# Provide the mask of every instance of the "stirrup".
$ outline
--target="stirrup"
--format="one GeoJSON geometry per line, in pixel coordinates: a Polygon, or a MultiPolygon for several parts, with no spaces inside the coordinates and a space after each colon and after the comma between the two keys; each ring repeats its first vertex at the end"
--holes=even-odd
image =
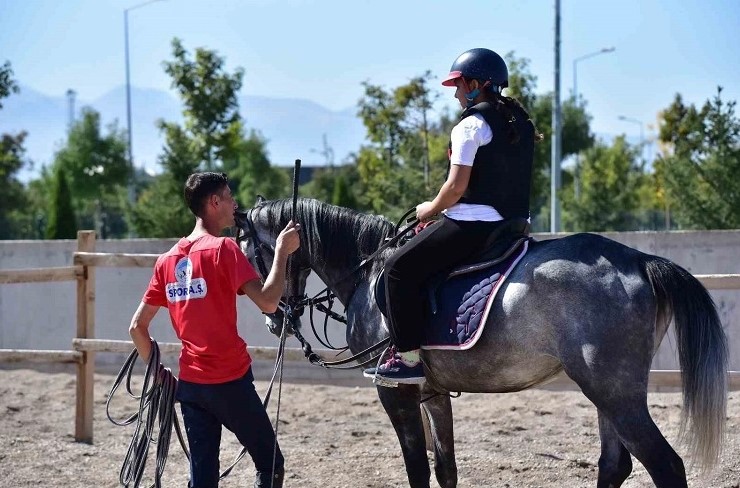
{"type": "Polygon", "coordinates": [[[395,354],[395,346],[390,345],[385,348],[383,352],[379,357],[375,367],[375,372],[371,373],[363,372],[363,376],[367,377],[372,379],[373,384],[384,387],[392,388],[396,388],[399,386],[399,382],[388,380],[378,375],[378,370],[385,360],[388,353],[395,354]]]}

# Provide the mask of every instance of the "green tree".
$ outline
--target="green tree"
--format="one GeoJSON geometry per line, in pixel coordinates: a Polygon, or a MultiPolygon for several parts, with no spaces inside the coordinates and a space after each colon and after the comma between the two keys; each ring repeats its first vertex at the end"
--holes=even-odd
{"type": "Polygon", "coordinates": [[[405,129],[402,123],[405,113],[403,107],[396,103],[393,94],[387,91],[382,86],[374,85],[363,81],[364,95],[358,103],[359,110],[358,114],[362,120],[367,130],[368,139],[377,145],[389,168],[397,164],[398,148],[400,141],[405,136],[405,129]]]}
{"type": "Polygon", "coordinates": [[[58,165],[54,171],[53,182],[49,204],[49,220],[46,230],[46,239],[72,239],[76,237],[77,226],[72,201],[69,184],[66,174],[66,170],[64,166],[58,165]]]}
{"type": "Polygon", "coordinates": [[[126,212],[125,193],[130,174],[130,169],[126,156],[126,134],[114,123],[108,126],[106,133],[101,129],[101,115],[92,108],[86,107],[81,110],[81,117],[71,126],[65,145],[55,155],[53,168],[62,167],[71,188],[73,188],[72,201],[82,227],[95,228],[102,237],[120,237],[126,234],[125,214],[126,212]]]}
{"type": "Polygon", "coordinates": [[[642,169],[638,166],[638,149],[627,144],[624,136],[619,136],[610,147],[602,143],[598,143],[584,152],[582,160],[580,188],[576,190],[571,184],[563,194],[563,205],[569,210],[563,214],[564,224],[570,229],[577,231],[619,231],[630,230],[634,223],[634,211],[639,207],[642,169]]]}
{"type": "Polygon", "coordinates": [[[261,162],[253,154],[261,150],[264,156],[264,142],[253,134],[248,138],[244,137],[238,109],[237,95],[242,85],[243,70],[239,68],[233,73],[226,72],[224,59],[215,52],[204,48],[196,48],[194,58],[186,51],[179,39],[173,39],[172,44],[173,59],[163,63],[165,71],[172,79],[172,87],[178,92],[183,103],[183,125],[159,120],[158,126],[165,136],[164,152],[158,159],[164,170],[141,195],[132,213],[132,218],[137,234],[155,237],[170,237],[187,233],[193,225],[193,218],[182,197],[182,188],[188,176],[195,171],[204,170],[215,171],[227,169],[232,177],[238,180],[237,193],[243,198],[245,193],[254,189],[245,179],[249,170],[240,166],[253,165],[258,172],[261,162]]]}
{"type": "Polygon", "coordinates": [[[241,123],[236,123],[231,125],[232,135],[223,153],[223,169],[228,175],[234,187],[234,193],[241,206],[252,206],[258,195],[271,199],[286,197],[290,191],[290,183],[288,174],[280,169],[272,167],[268,158],[266,148],[266,140],[257,132],[252,130],[246,138],[243,134],[243,128],[241,123]]]}
{"type": "MultiPolygon", "coordinates": [[[[441,114],[435,123],[429,123],[428,112],[437,95],[429,89],[425,82],[430,76],[428,72],[422,76],[414,78],[407,84],[390,90],[364,82],[365,94],[358,104],[360,116],[367,129],[370,144],[361,148],[355,159],[361,179],[362,190],[360,204],[367,209],[393,218],[420,202],[433,196],[445,179],[448,164],[447,151],[450,131],[458,119],[448,113],[441,114]],[[423,178],[425,160],[429,161],[429,184],[425,186],[423,178]]],[[[509,86],[504,94],[519,100],[529,112],[538,130],[545,138],[536,145],[531,205],[535,223],[544,228],[549,214],[551,150],[551,115],[552,93],[536,94],[536,77],[529,71],[529,59],[516,57],[513,52],[506,55],[509,72],[509,86]]],[[[595,139],[590,131],[590,118],[583,103],[577,106],[571,98],[563,104],[563,159],[592,146],[595,139]]],[[[568,180],[570,175],[564,174],[564,180],[568,180]]]]}
{"type": "Polygon", "coordinates": [[[57,152],[54,164],[63,166],[68,176],[71,187],[75,189],[74,197],[78,207],[83,207],[85,203],[91,200],[97,200],[121,187],[125,188],[130,174],[130,170],[126,156],[126,134],[114,123],[109,126],[105,135],[101,129],[101,118],[99,113],[92,108],[84,107],[78,120],[74,122],[69,132],[66,145],[57,152]]]}
{"type": "Polygon", "coordinates": [[[517,99],[526,109],[531,110],[537,98],[535,92],[537,81],[537,77],[532,74],[529,69],[530,61],[526,58],[517,57],[514,51],[510,51],[505,56],[506,61],[509,74],[508,86],[504,94],[517,99]]]}
{"type": "MultiPolygon", "coordinates": [[[[215,52],[202,48],[196,49],[194,59],[191,59],[179,39],[175,38],[172,42],[172,47],[174,60],[163,62],[165,72],[172,78],[172,86],[179,94],[185,106],[183,113],[185,121],[185,129],[190,139],[190,150],[195,153],[196,159],[202,162],[205,170],[211,171],[216,168],[224,150],[228,147],[227,140],[232,137],[231,125],[239,122],[238,102],[237,95],[242,86],[243,70],[238,68],[231,74],[224,71],[225,60],[215,52]]],[[[172,127],[171,123],[161,122],[159,126],[163,128],[172,127]]]]}
{"type": "MultiPolygon", "coordinates": [[[[535,145],[533,185],[530,202],[533,218],[533,228],[544,231],[549,221],[551,167],[552,113],[553,93],[536,94],[537,79],[529,70],[529,60],[525,58],[518,58],[512,51],[505,56],[509,70],[509,86],[503,94],[519,100],[528,111],[543,139],[535,145]]],[[[591,116],[587,113],[585,101],[577,105],[572,97],[562,103],[562,158],[565,159],[594,145],[594,137],[590,130],[591,116]]],[[[564,183],[570,176],[564,173],[563,177],[564,183]]]]}
{"type": "Polygon", "coordinates": [[[24,156],[25,150],[23,143],[26,136],[25,132],[16,135],[2,134],[0,141],[0,185],[3,189],[3,194],[0,200],[0,239],[10,239],[19,237],[19,229],[18,214],[26,204],[26,195],[23,185],[16,176],[25,163],[24,156]]]}
{"type": "Polygon", "coordinates": [[[13,73],[11,65],[9,61],[7,61],[2,65],[0,67],[0,110],[3,107],[2,102],[3,99],[8,97],[10,94],[19,92],[19,88],[13,77],[13,73]]]}
{"type": "MultiPolygon", "coordinates": [[[[552,141],[552,106],[553,94],[550,92],[537,97],[530,114],[535,123],[538,130],[543,136],[543,140],[535,145],[533,185],[531,201],[532,216],[538,221],[532,225],[540,229],[547,227],[549,220],[551,193],[551,171],[552,159],[551,155],[552,141]]],[[[575,105],[572,97],[563,102],[561,107],[562,113],[562,156],[563,160],[593,146],[594,138],[590,130],[590,123],[591,117],[585,110],[585,104],[575,105]]],[[[571,176],[565,173],[562,176],[563,188],[567,187],[568,180],[571,176]]]]}
{"type": "Polygon", "coordinates": [[[378,214],[384,214],[393,219],[409,208],[431,197],[441,184],[438,180],[439,171],[434,167],[446,150],[434,152],[439,149],[438,141],[440,125],[432,123],[430,116],[432,105],[438,95],[429,88],[427,80],[431,75],[427,71],[424,75],[413,78],[406,84],[389,91],[382,87],[364,83],[365,94],[358,103],[358,113],[366,127],[371,144],[362,147],[354,158],[361,184],[359,205],[378,214]]]}
{"type": "MultiPolygon", "coordinates": [[[[23,210],[27,202],[26,193],[23,185],[18,178],[18,172],[25,166],[30,164],[25,158],[25,150],[24,143],[27,133],[23,132],[16,134],[1,134],[0,139],[0,188],[3,188],[3,194],[0,200],[0,239],[9,239],[23,237],[23,230],[25,226],[23,210]]],[[[17,93],[19,89],[13,77],[13,73],[10,63],[6,61],[0,68],[0,109],[2,109],[2,100],[13,93],[17,93]]]]}
{"type": "Polygon", "coordinates": [[[183,196],[183,186],[188,176],[199,168],[200,162],[196,153],[190,151],[190,140],[184,130],[175,124],[164,128],[166,142],[163,154],[159,156],[159,161],[164,169],[141,194],[132,210],[132,223],[136,231],[137,235],[149,237],[170,237],[187,234],[193,224],[193,217],[186,205],[183,196]]]}
{"type": "Polygon", "coordinates": [[[684,228],[715,229],[740,228],[740,121],[735,113],[736,101],[726,102],[721,99],[721,86],[713,99],[707,100],[701,108],[684,104],[681,96],[677,94],[673,102],[661,115],[659,136],[666,153],[655,162],[656,173],[660,175],[673,218],[684,228]]]}

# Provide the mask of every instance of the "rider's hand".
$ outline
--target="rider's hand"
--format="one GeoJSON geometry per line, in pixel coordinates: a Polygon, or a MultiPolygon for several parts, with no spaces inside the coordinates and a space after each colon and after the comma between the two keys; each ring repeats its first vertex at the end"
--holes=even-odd
{"type": "Polygon", "coordinates": [[[431,219],[437,212],[432,201],[427,201],[420,204],[416,206],[416,216],[421,222],[425,222],[431,219]]]}
{"type": "Polygon", "coordinates": [[[289,255],[298,249],[300,245],[300,235],[299,237],[300,224],[295,223],[291,220],[278,236],[276,242],[276,253],[281,254],[289,255]]]}

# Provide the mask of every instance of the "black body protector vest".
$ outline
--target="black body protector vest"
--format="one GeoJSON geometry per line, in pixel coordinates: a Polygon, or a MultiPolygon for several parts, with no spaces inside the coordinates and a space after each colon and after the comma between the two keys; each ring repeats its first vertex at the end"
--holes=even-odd
{"type": "Polygon", "coordinates": [[[530,218],[529,201],[532,181],[535,131],[534,125],[524,110],[518,107],[511,109],[515,120],[510,122],[488,102],[482,102],[466,109],[461,116],[461,120],[476,113],[481,115],[491,128],[494,137],[490,143],[478,148],[475,157],[467,189],[457,203],[482,204],[492,206],[506,219],[519,218],[530,218]],[[514,124],[519,136],[518,143],[509,143],[510,124],[514,124]]]}

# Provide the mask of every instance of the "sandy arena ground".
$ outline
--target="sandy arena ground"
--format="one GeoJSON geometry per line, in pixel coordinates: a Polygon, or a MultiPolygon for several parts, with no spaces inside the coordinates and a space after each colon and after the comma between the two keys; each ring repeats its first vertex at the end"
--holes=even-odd
{"type": "MultiPolygon", "coordinates": [[[[465,394],[453,402],[460,487],[595,487],[599,446],[595,409],[580,393],[532,390],[520,393],[495,395],[465,394]]],[[[70,373],[44,373],[25,369],[0,370],[0,487],[118,487],[118,474],[133,430],[112,425],[105,416],[104,402],[114,376],[96,374],[94,445],[74,443],[75,377],[70,373]]],[[[283,384],[279,439],[287,460],[286,488],[407,487],[398,441],[378,401],[374,388],[283,384]]],[[[727,440],[719,468],[704,479],[695,471],[690,471],[690,487],[740,488],[740,392],[733,392],[729,401],[727,440]]],[[[674,447],[679,424],[680,394],[651,394],[648,404],[655,420],[674,447]]],[[[164,487],[187,487],[187,464],[174,436],[165,476],[164,487]]],[[[244,459],[233,474],[221,483],[221,487],[250,487],[254,476],[250,459],[244,459]]],[[[641,465],[635,461],[635,470],[624,486],[632,488],[653,486],[641,465]]],[[[222,464],[230,462],[240,449],[232,434],[224,432],[222,464]]],[[[135,404],[124,395],[119,398],[117,412],[131,411],[135,404]]],[[[277,393],[275,389],[270,412],[274,419],[277,393]]],[[[256,382],[259,392],[265,392],[266,382],[256,382]]]]}

